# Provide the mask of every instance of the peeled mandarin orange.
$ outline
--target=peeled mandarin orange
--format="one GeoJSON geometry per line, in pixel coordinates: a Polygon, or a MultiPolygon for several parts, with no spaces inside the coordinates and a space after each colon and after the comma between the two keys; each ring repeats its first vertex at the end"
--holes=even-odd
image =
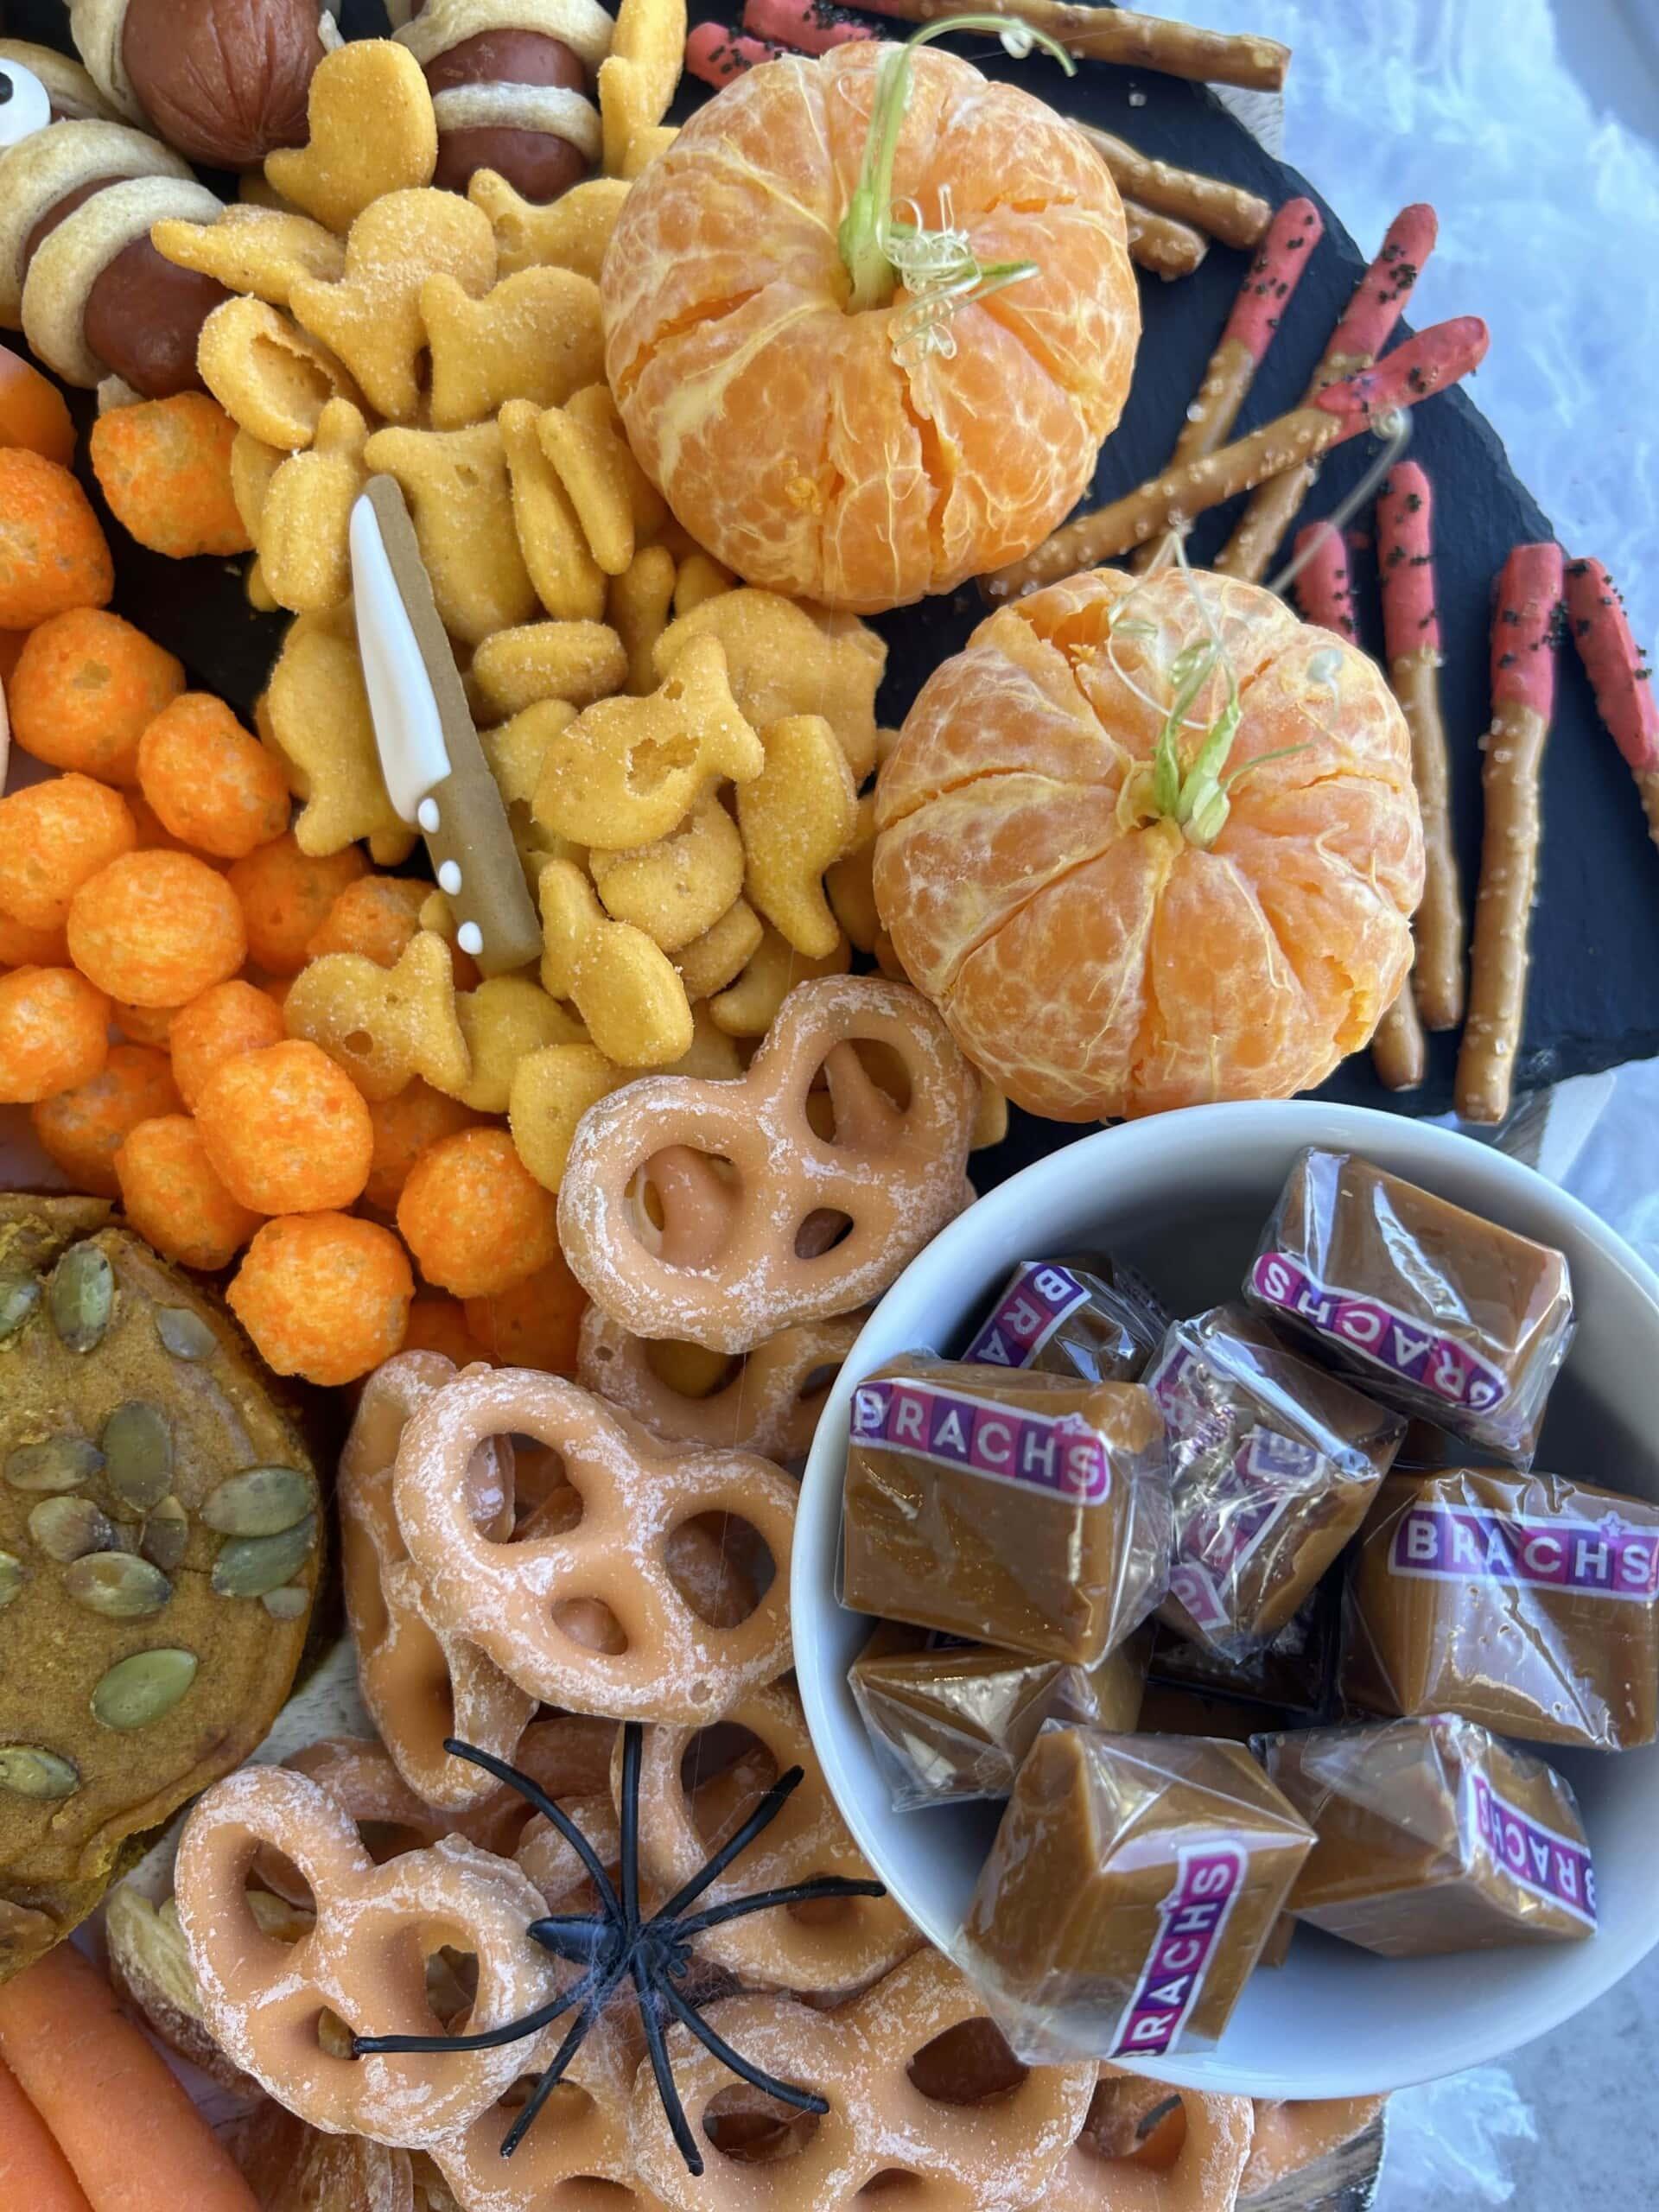
{"type": "Polygon", "coordinates": [[[1126,400],[1140,315],[1119,194],[1080,134],[1042,103],[931,47],[907,54],[911,77],[885,209],[931,231],[955,227],[984,269],[1030,260],[1036,272],[936,315],[899,285],[887,299],[842,257],[843,225],[858,190],[883,61],[902,49],[866,41],[760,67],[728,86],[691,119],[628,193],[601,273],[608,373],[633,451],[691,537],[748,582],[864,613],[944,591],[1035,546],[1082,493],[1126,400]]]}
{"type": "Polygon", "coordinates": [[[938,1006],[963,1048],[997,1087],[1030,1110],[1065,1121],[1129,1116],[1217,1100],[1287,1096],[1315,1084],[1369,1039],[1410,964],[1410,918],[1423,888],[1423,843],[1406,722],[1379,670],[1357,648],[1298,620],[1268,591],[1222,577],[1166,569],[1141,580],[1103,569],[999,609],[923,687],[878,783],[874,890],[880,918],[910,977],[938,1006]]]}

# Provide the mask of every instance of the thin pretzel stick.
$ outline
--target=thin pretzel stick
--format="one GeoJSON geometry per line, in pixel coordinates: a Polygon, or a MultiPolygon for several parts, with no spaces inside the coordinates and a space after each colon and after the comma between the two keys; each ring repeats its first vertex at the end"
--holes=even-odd
{"type": "Polygon", "coordinates": [[[1116,502],[1067,522],[1026,557],[981,580],[985,596],[995,601],[1012,598],[1125,553],[1154,535],[1190,524],[1198,514],[1370,428],[1373,423],[1414,404],[1471,372],[1485,356],[1488,329],[1479,318],[1464,317],[1433,327],[1407,341],[1378,366],[1323,391],[1317,398],[1199,461],[1173,468],[1116,502]]]}
{"type": "MultiPolygon", "coordinates": [[[[988,0],[985,12],[1007,16],[1044,31],[1077,55],[1154,70],[1179,78],[1268,91],[1282,90],[1291,55],[1290,48],[1264,37],[1223,34],[1117,8],[1070,3],[1070,0],[988,0]]],[[[861,0],[870,12],[908,22],[926,22],[963,12],[957,0],[861,0]]]]}
{"type": "MultiPolygon", "coordinates": [[[[1322,219],[1311,201],[1301,197],[1287,202],[1279,211],[1241,289],[1192,406],[1187,411],[1172,456],[1172,467],[1198,459],[1219,448],[1230,434],[1292,295],[1323,232],[1322,219]]],[[[1160,556],[1162,539],[1142,545],[1130,564],[1141,574],[1160,556]]]]}
{"type": "MultiPolygon", "coordinates": [[[[1433,207],[1420,202],[1404,209],[1390,226],[1379,253],[1364,275],[1314,372],[1303,404],[1310,404],[1322,390],[1367,367],[1380,356],[1437,238],[1437,219],[1433,207]]],[[[1215,564],[1217,572],[1260,582],[1317,476],[1317,467],[1306,461],[1257,490],[1215,564]]]]}
{"type": "Polygon", "coordinates": [[[873,27],[829,0],[745,0],[742,29],[755,37],[816,55],[822,55],[838,44],[869,41],[879,35],[873,27]]]}
{"type": "Polygon", "coordinates": [[[1556,644],[1563,580],[1563,557],[1559,545],[1544,543],[1516,547],[1501,575],[1492,636],[1492,726],[1484,741],[1483,779],[1484,816],[1481,871],[1476,904],[1468,1014],[1457,1070],[1455,1104],[1463,1119],[1484,1124],[1503,1121],[1510,1103],[1515,1059],[1522,1039],[1529,961],[1529,934],[1541,838],[1540,772],[1554,709],[1556,644]]]}
{"type": "Polygon", "coordinates": [[[1411,732],[1414,773],[1422,817],[1426,861],[1425,891],[1414,920],[1415,958],[1413,983],[1419,1015],[1428,1029],[1439,1032],[1455,1028],[1464,1017],[1466,923],[1452,830],[1448,751],[1442,715],[1439,673],[1442,658],[1433,556],[1433,505],[1429,480],[1419,463],[1397,464],[1378,497],[1377,524],[1382,609],[1389,678],[1411,732]]]}
{"type": "Polygon", "coordinates": [[[1208,241],[1201,231],[1125,197],[1122,203],[1127,223],[1129,253],[1135,263],[1169,281],[1192,273],[1201,264],[1208,251],[1208,241]]]}
{"type": "MultiPolygon", "coordinates": [[[[1123,194],[1146,207],[1180,219],[1223,243],[1245,251],[1258,245],[1268,227],[1274,213],[1268,202],[1239,187],[1147,156],[1123,139],[1089,124],[1075,124],[1098,153],[1123,194]]],[[[817,0],[803,0],[807,8],[817,4],[817,0]]]]}
{"type": "Polygon", "coordinates": [[[1631,771],[1643,800],[1653,840],[1659,845],[1659,702],[1656,702],[1650,673],[1634,639],[1621,600],[1605,567],[1597,560],[1580,560],[1567,564],[1567,601],[1571,632],[1592,687],[1599,715],[1631,771]]]}

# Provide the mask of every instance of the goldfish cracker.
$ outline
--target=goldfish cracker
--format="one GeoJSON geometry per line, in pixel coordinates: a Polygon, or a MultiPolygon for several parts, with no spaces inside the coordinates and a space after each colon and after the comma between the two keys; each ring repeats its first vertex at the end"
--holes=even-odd
{"type": "Polygon", "coordinates": [[[232,498],[249,537],[257,543],[269,490],[277,471],[289,457],[282,448],[270,445],[250,431],[238,429],[233,440],[230,457],[230,476],[232,498]]]}
{"type": "Polygon", "coordinates": [[[118,793],[79,773],[71,772],[29,785],[0,800],[0,908],[29,928],[45,931],[64,926],[76,892],[112,861],[135,849],[137,834],[130,809],[118,793]]]}
{"type": "Polygon", "coordinates": [[[266,1363],[281,1374],[298,1376],[323,1387],[339,1387],[354,1381],[396,1351],[403,1341],[415,1287],[409,1260],[397,1236],[383,1226],[328,1211],[274,1220],[259,1228],[226,1294],[227,1301],[266,1363]]]}
{"type": "Polygon", "coordinates": [[[603,342],[597,287],[593,280],[569,270],[543,266],[505,276],[481,298],[474,298],[452,276],[433,276],[421,289],[420,306],[431,358],[430,402],[432,423],[440,430],[461,427],[493,416],[504,402],[517,397],[543,406],[559,404],[602,372],[603,342]]]}
{"type": "Polygon", "coordinates": [[[594,1046],[617,1065],[637,1068],[664,1065],[680,1058],[692,1042],[693,1023],[683,984],[668,957],[639,927],[607,918],[588,879],[571,861],[557,859],[542,869],[538,889],[545,938],[541,982],[553,998],[573,1001],[594,1046]]]}
{"type": "Polygon", "coordinates": [[[720,798],[711,792],[699,800],[681,825],[664,837],[631,851],[594,850],[589,868],[599,899],[613,919],[634,925],[665,951],[676,952],[702,936],[728,911],[745,886],[745,842],[720,798]]]}
{"type": "Polygon", "coordinates": [[[324,614],[300,616],[289,628],[258,716],[262,736],[284,763],[290,790],[306,802],[293,830],[302,852],[313,856],[330,855],[365,839],[377,864],[393,867],[411,851],[416,836],[392,808],[380,766],[372,721],[349,604],[324,614]]]}
{"type": "Polygon", "coordinates": [[[308,95],[307,143],[301,148],[279,149],[267,157],[265,179],[276,193],[330,231],[344,233],[365,207],[389,192],[429,182],[437,161],[437,132],[430,94],[419,65],[404,48],[386,40],[354,41],[327,54],[312,76],[308,95]]]}
{"type": "Polygon", "coordinates": [[[469,685],[484,719],[514,715],[540,702],[558,698],[579,709],[625,688],[628,675],[628,661],[617,632],[599,620],[539,621],[495,633],[478,646],[469,674],[469,685]]]}
{"type": "Polygon", "coordinates": [[[458,1370],[490,1357],[469,1330],[462,1304],[448,1296],[428,1294],[416,1296],[410,1306],[401,1351],[435,1351],[450,1359],[458,1370]]]}
{"type": "Polygon", "coordinates": [[[152,226],[151,242],[161,257],[175,265],[211,277],[232,292],[245,293],[285,308],[296,276],[336,277],[344,269],[344,245],[324,227],[304,216],[269,207],[242,205],[228,207],[211,224],[171,217],[152,226]]]}
{"type": "Polygon", "coordinates": [[[448,946],[434,931],[416,934],[393,969],[386,971],[359,954],[330,954],[311,963],[296,981],[283,1009],[289,1033],[317,1044],[346,1070],[365,1099],[389,1099],[416,1075],[454,1096],[461,1095],[471,1077],[470,1057],[456,1011],[454,970],[448,946]]]}
{"type": "Polygon", "coordinates": [[[475,989],[456,996],[456,1012],[471,1058],[471,1076],[459,1095],[463,1103],[480,1112],[495,1115],[506,1112],[514,1070],[525,1056],[546,1046],[580,1042],[582,1028],[531,977],[521,975],[505,975],[483,980],[475,989]]]}
{"type": "Polygon", "coordinates": [[[397,1205],[397,1224],[426,1281],[462,1299],[494,1296],[549,1264],[558,1251],[556,1203],[522,1165],[505,1129],[486,1128],[465,1131],[432,1145],[414,1164],[397,1205]]]}
{"type": "Polygon", "coordinates": [[[798,715],[769,724],[760,734],[766,761],[762,773],[741,787],[737,798],[738,821],[746,861],[744,887],[750,901],[797,950],[813,959],[834,953],[842,934],[822,887],[823,875],[849,849],[857,832],[858,806],[853,775],[830,725],[821,715],[798,715]]]}
{"type": "Polygon", "coordinates": [[[519,550],[536,595],[547,614],[561,620],[595,620],[606,611],[606,576],[591,553],[577,513],[537,435],[537,411],[528,400],[509,400],[498,410],[498,430],[508,470],[512,519],[519,550]]]}
{"type": "Polygon", "coordinates": [[[282,1012],[264,990],[244,980],[232,979],[212,987],[173,1014],[168,1037],[173,1077],[186,1108],[194,1112],[211,1077],[230,1059],[280,1043],[287,1034],[282,1012]]]}
{"type": "MultiPolygon", "coordinates": [[[[626,441],[621,418],[607,384],[601,379],[572,394],[564,412],[587,432],[605,434],[615,444],[614,460],[607,456],[603,467],[615,468],[628,499],[635,543],[645,543],[676,526],[664,500],[635,460],[626,441]]],[[[675,552],[677,566],[696,550],[688,538],[675,552]]]]}
{"type": "Polygon", "coordinates": [[[860,798],[852,840],[843,855],[824,873],[823,889],[835,918],[854,947],[866,954],[874,950],[880,928],[874,896],[873,873],[875,832],[875,801],[873,791],[860,798]]]}
{"type": "Polygon", "coordinates": [[[0,909],[0,969],[30,966],[69,968],[70,964],[66,931],[62,926],[48,930],[34,930],[16,921],[0,909]]]}
{"type": "Polygon", "coordinates": [[[0,447],[0,630],[29,630],[71,607],[105,606],[113,590],[113,566],[107,542],[85,493],[69,471],[22,447],[0,447]]]}
{"type": "Polygon", "coordinates": [[[572,270],[597,282],[607,244],[626,194],[627,185],[613,178],[592,178],[578,184],[550,203],[542,204],[524,199],[497,171],[481,168],[467,182],[467,197],[486,214],[493,229],[503,276],[542,264],[572,270]]]}
{"type": "Polygon", "coordinates": [[[111,1003],[111,1017],[125,1040],[163,1052],[169,1049],[171,1024],[176,1008],[143,1008],[113,1000],[111,1003]]]}
{"type": "Polygon", "coordinates": [[[388,969],[393,967],[421,926],[420,914],[431,887],[416,879],[371,874],[347,885],[334,900],[321,925],[307,943],[308,957],[315,959],[332,952],[358,953],[388,969]]]}
{"type": "Polygon", "coordinates": [[[226,880],[243,912],[250,959],[267,973],[281,976],[296,976],[307,963],[308,942],[326,921],[335,899],[346,887],[368,873],[367,862],[355,845],[324,857],[302,855],[290,830],[239,861],[230,869],[226,880]]]}
{"type": "Polygon", "coordinates": [[[700,551],[691,554],[680,566],[675,586],[673,610],[677,620],[689,614],[706,601],[734,588],[735,581],[731,572],[709,555],[700,551]]]}
{"type": "Polygon", "coordinates": [[[350,512],[367,479],[363,454],[369,430],[361,412],[348,399],[331,398],[321,410],[311,449],[288,456],[263,487],[256,532],[262,578],[276,603],[296,613],[324,613],[346,600],[352,590],[349,543],[350,512]]]}
{"type": "Polygon", "coordinates": [[[137,543],[169,558],[181,559],[200,556],[228,557],[251,550],[252,541],[233,496],[230,462],[236,427],[224,410],[203,392],[188,391],[106,410],[99,416],[90,434],[88,457],[112,515],[137,543]]]}
{"type": "Polygon", "coordinates": [[[572,410],[552,406],[540,413],[536,429],[543,454],[555,471],[577,516],[594,559],[607,576],[625,573],[632,562],[635,547],[633,518],[624,442],[607,424],[585,423],[572,410]]]}
{"type": "Polygon", "coordinates": [[[113,1162],[125,1211],[133,1227],[163,1255],[187,1266],[210,1271],[226,1267],[260,1226],[261,1215],[242,1205],[227,1191],[211,1164],[199,1128],[190,1116],[175,1113],[137,1123],[118,1149],[113,1162]]]}
{"type": "Polygon", "coordinates": [[[546,1191],[557,1194],[577,1124],[587,1109],[626,1079],[625,1073],[589,1043],[555,1045],[526,1055],[513,1071],[509,1099],[509,1127],[520,1161],[546,1191]]]}
{"type": "Polygon", "coordinates": [[[115,1154],[131,1130],[143,1122],[179,1112],[180,1096],[166,1053],[151,1048],[121,1043],[110,1048],[104,1069],[89,1082],[35,1103],[29,1118],[41,1147],[81,1192],[113,1198],[120,1194],[114,1165],[115,1154]]]}
{"type": "Polygon", "coordinates": [[[0,1103],[31,1103],[89,1083],[104,1069],[108,1051],[109,1000],[74,969],[24,967],[0,976],[0,1103]]]}
{"type": "Polygon", "coordinates": [[[770,1028],[783,1001],[796,985],[809,979],[846,972],[851,962],[848,940],[841,936],[833,951],[822,958],[810,958],[798,952],[775,929],[766,927],[760,945],[736,980],[710,999],[710,1013],[717,1027],[734,1037],[763,1037],[770,1028]]]}
{"type": "Polygon", "coordinates": [[[289,796],[278,765],[222,702],[205,693],[186,692],[168,704],[143,733],[138,752],[140,789],[166,829],[203,855],[234,861],[281,836],[289,825],[289,796]]]}
{"type": "Polygon", "coordinates": [[[469,1108],[416,1077],[392,1097],[368,1103],[374,1141],[368,1178],[362,1196],[366,1204],[383,1212],[393,1213],[415,1161],[437,1141],[478,1125],[480,1117],[469,1108]]]}
{"type": "Polygon", "coordinates": [[[67,610],[29,633],[6,691],[16,741],[38,759],[59,769],[76,771],[107,784],[130,787],[137,783],[137,747],[144,728],[184,688],[183,669],[177,659],[118,616],[94,607],[67,610]]]}
{"type": "Polygon", "coordinates": [[[76,432],[67,406],[56,386],[19,353],[0,347],[0,446],[24,448],[67,469],[73,461],[76,432]]]}
{"type": "Polygon", "coordinates": [[[439,615],[450,635],[474,647],[496,631],[529,622],[537,613],[537,588],[521,550],[515,525],[513,490],[502,432],[495,423],[443,433],[396,427],[379,429],[368,441],[365,454],[371,470],[392,474],[405,493],[439,615]]]}
{"type": "Polygon", "coordinates": [[[240,1202],[267,1216],[339,1210],[359,1197],[367,1179],[374,1140],[368,1109],[345,1071],[315,1046],[302,1039],[288,1039],[226,1060],[210,1076],[197,1101],[197,1119],[210,1160],[226,1185],[240,1202]]]}
{"type": "Polygon", "coordinates": [[[655,658],[658,643],[666,632],[677,582],[675,557],[664,544],[658,543],[640,548],[625,574],[611,579],[606,594],[606,619],[621,639],[628,664],[627,691],[642,697],[653,690],[657,680],[655,658]]]}
{"type": "Polygon", "coordinates": [[[177,1007],[238,971],[248,948],[242,911],[230,885],[205,861],[186,854],[155,850],[127,853],[100,870],[76,891],[69,912],[68,936],[72,957],[80,971],[112,996],[140,1007],[177,1007]]]}
{"type": "Polygon", "coordinates": [[[581,1320],[589,1301],[558,1251],[545,1266],[493,1296],[467,1299],[463,1307],[467,1327],[483,1348],[485,1356],[502,1365],[575,1376],[581,1320]]]}
{"type": "Polygon", "coordinates": [[[675,963],[689,999],[696,1005],[731,987],[760,950],[765,936],[764,925],[747,901],[740,896],[728,911],[709,931],[676,953],[675,963]]]}
{"type": "Polygon", "coordinates": [[[282,310],[247,296],[232,296],[213,309],[202,325],[197,358],[202,379],[229,421],[270,446],[289,454],[310,447],[325,407],[334,397],[354,403],[361,397],[350,373],[327,348],[303,332],[282,310]]]}

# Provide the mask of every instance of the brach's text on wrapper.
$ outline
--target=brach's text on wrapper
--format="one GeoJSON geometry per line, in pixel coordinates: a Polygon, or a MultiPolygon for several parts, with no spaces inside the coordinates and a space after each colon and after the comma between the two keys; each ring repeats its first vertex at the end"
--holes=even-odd
{"type": "Polygon", "coordinates": [[[1358,1387],[1409,1413],[1433,1421],[1488,1456],[1528,1466],[1535,1451],[1548,1392],[1570,1346],[1573,1325],[1573,1291],[1565,1255],[1483,1220],[1356,1157],[1312,1148],[1294,1166],[1246,1282],[1246,1300],[1271,1320],[1287,1325],[1350,1373],[1358,1387]]]}
{"type": "Polygon", "coordinates": [[[1525,1943],[1586,1940],[1596,1929],[1595,1884],[1590,1853],[1571,1786],[1537,1758],[1508,1748],[1473,1721],[1441,1717],[1261,1737],[1255,1746],[1273,1781],[1316,1831],[1317,1840],[1290,1893],[1290,1910],[1316,1927],[1386,1957],[1408,1957],[1525,1943]]]}
{"type": "Polygon", "coordinates": [[[1169,1319],[1147,1287],[1106,1255],[1085,1255],[1057,1261],[1025,1262],[1016,1268],[962,1353],[964,1362],[1083,1377],[1086,1381],[1139,1379],[1160,1344],[1169,1319]]]}

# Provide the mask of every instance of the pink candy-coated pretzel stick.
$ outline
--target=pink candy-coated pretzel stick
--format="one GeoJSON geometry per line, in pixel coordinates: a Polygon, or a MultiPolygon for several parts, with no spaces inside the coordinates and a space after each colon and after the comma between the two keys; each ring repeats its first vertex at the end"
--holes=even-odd
{"type": "MultiPolygon", "coordinates": [[[[1282,90],[1291,55],[1289,48],[1263,37],[1224,34],[1118,8],[1072,3],[1072,0],[990,0],[983,11],[1007,17],[1045,32],[1076,55],[1130,66],[1139,66],[1184,79],[1268,91],[1282,90]]],[[[870,12],[907,22],[927,22],[963,13],[957,0],[864,0],[870,12]]]]}
{"type": "Polygon", "coordinates": [[[1605,566],[1596,560],[1576,560],[1567,565],[1567,623],[1594,692],[1599,714],[1631,771],[1643,800],[1653,839],[1659,845],[1659,703],[1655,698],[1650,671],[1643,659],[1621,601],[1605,566]]]}
{"type": "MultiPolygon", "coordinates": [[[[1277,213],[1238,294],[1192,406],[1187,410],[1172,457],[1172,466],[1180,466],[1216,451],[1230,435],[1303,272],[1323,233],[1323,219],[1310,200],[1299,198],[1287,201],[1277,213]]],[[[1141,574],[1160,556],[1165,542],[1161,538],[1138,548],[1130,566],[1141,574]]]]}
{"type": "MultiPolygon", "coordinates": [[[[1357,639],[1352,577],[1347,543],[1340,530],[1324,521],[1304,527],[1295,540],[1296,572],[1293,587],[1305,619],[1351,642],[1357,639]]],[[[1426,1043],[1408,978],[1380,1018],[1373,1039],[1373,1058],[1379,1080],[1392,1091],[1419,1088],[1426,1075],[1426,1043]]]]}
{"type": "Polygon", "coordinates": [[[1398,463],[1382,489],[1376,512],[1382,601],[1389,677],[1411,732],[1414,773],[1422,814],[1426,860],[1425,892],[1414,924],[1415,949],[1413,985],[1419,1015],[1428,1030],[1455,1028],[1464,1016],[1466,924],[1452,830],[1448,753],[1440,693],[1440,639],[1433,556],[1433,501],[1429,480],[1419,463],[1398,463]]]}
{"type": "Polygon", "coordinates": [[[1472,372],[1488,350],[1489,333],[1479,318],[1465,317],[1442,323],[1411,338],[1376,367],[1321,391],[1316,398],[1196,462],[1173,468],[1122,499],[1067,523],[1022,560],[981,581],[986,596],[994,601],[1008,599],[1100,564],[1236,495],[1325,452],[1472,372]]]}
{"type": "Polygon", "coordinates": [[[871,40],[880,35],[872,26],[829,0],[745,0],[742,21],[743,32],[762,40],[815,55],[825,54],[839,44],[871,40]]]}
{"type": "MultiPolygon", "coordinates": [[[[1438,224],[1433,207],[1419,202],[1404,209],[1389,228],[1380,251],[1365,273],[1313,373],[1304,403],[1311,404],[1323,390],[1369,367],[1380,355],[1396,325],[1422,266],[1435,245],[1438,224]]],[[[1317,475],[1316,457],[1309,457],[1258,487],[1215,565],[1218,572],[1259,582],[1265,576],[1275,553],[1317,475]]]]}
{"type": "Polygon", "coordinates": [[[1475,913],[1468,1011],[1456,1076],[1455,1108],[1463,1119],[1484,1124],[1503,1122],[1510,1103],[1515,1060],[1522,1036],[1529,961],[1529,937],[1541,841],[1540,774],[1554,711],[1556,647],[1560,616],[1564,563],[1560,546],[1548,542],[1515,548],[1500,576],[1491,645],[1492,725],[1484,742],[1483,852],[1475,913]]]}
{"type": "Polygon", "coordinates": [[[1133,200],[1147,209],[1176,218],[1224,244],[1248,251],[1259,245],[1273,218],[1271,204],[1239,187],[1148,156],[1122,138],[1090,124],[1075,124],[1100,156],[1126,200],[1133,200]]]}
{"type": "Polygon", "coordinates": [[[685,41],[685,67],[688,73],[718,89],[759,65],[784,57],[789,49],[773,41],[730,31],[719,22],[705,22],[695,25],[685,41]]]}

